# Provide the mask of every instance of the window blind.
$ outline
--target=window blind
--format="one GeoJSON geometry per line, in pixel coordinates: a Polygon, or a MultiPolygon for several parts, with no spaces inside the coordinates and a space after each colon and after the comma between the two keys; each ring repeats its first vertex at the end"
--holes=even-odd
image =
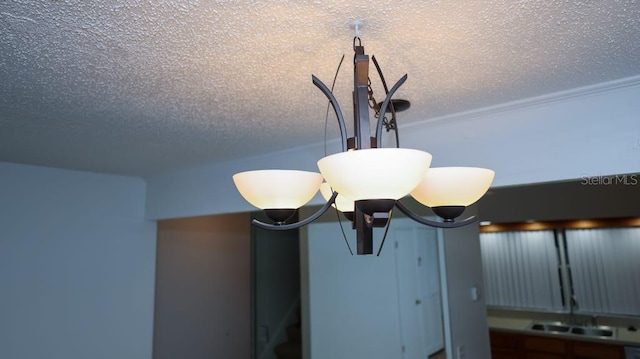
{"type": "Polygon", "coordinates": [[[579,304],[579,310],[583,311],[616,314],[640,315],[640,228],[603,228],[601,229],[576,229],[566,230],[567,252],[575,295],[579,304]]]}
{"type": "Polygon", "coordinates": [[[562,309],[561,289],[558,271],[558,258],[553,231],[520,231],[510,232],[481,233],[480,237],[485,285],[485,296],[487,305],[533,309],[541,308],[546,309],[562,309]]]}

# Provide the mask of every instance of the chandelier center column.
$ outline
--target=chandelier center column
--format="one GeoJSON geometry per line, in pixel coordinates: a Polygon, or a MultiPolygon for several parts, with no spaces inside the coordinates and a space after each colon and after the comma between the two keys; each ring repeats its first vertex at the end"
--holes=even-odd
{"type": "MultiPolygon", "coordinates": [[[[353,94],[354,114],[354,135],[355,149],[359,150],[371,148],[371,137],[368,102],[369,68],[369,56],[365,54],[363,46],[356,46],[354,41],[354,90],[353,94]]],[[[355,205],[354,225],[357,235],[357,254],[373,254],[373,233],[372,218],[368,222],[365,214],[355,205]]]]}

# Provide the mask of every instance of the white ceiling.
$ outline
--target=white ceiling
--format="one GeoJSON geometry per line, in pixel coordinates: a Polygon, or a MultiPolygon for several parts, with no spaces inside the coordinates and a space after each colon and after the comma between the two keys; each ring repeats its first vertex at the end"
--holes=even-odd
{"type": "MultiPolygon", "coordinates": [[[[390,84],[407,72],[408,80],[395,97],[411,100],[412,108],[399,115],[399,125],[640,74],[640,2],[635,0],[569,1],[529,0],[470,1],[466,0],[356,1],[261,1],[227,0],[205,1],[115,0],[95,1],[67,0],[17,0],[0,2],[0,161],[5,161],[127,175],[147,176],[201,163],[240,158],[323,141],[326,99],[311,81],[311,73],[330,85],[342,54],[346,55],[335,90],[348,119],[350,115],[353,28],[348,25],[355,20],[362,20],[361,38],[367,52],[376,56],[390,84]]],[[[377,79],[371,76],[379,102],[383,92],[377,79]]],[[[329,137],[337,136],[332,122],[329,137]]]]}

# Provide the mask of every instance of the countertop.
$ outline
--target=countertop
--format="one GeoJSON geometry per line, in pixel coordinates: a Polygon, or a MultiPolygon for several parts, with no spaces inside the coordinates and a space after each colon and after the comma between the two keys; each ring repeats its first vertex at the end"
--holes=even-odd
{"type": "Polygon", "coordinates": [[[489,316],[488,321],[489,328],[493,330],[543,336],[565,338],[575,340],[589,341],[596,342],[632,346],[640,346],[640,330],[636,331],[630,331],[623,327],[617,327],[617,335],[615,339],[591,337],[587,337],[579,335],[549,333],[534,331],[527,329],[533,320],[530,318],[516,318],[489,316]]]}

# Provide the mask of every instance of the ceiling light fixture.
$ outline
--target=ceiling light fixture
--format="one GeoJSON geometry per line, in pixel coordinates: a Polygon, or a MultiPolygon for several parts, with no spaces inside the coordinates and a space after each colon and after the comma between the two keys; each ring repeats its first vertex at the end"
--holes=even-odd
{"type": "Polygon", "coordinates": [[[341,132],[342,152],[324,157],[317,162],[320,173],[291,170],[262,170],[237,173],[232,178],[241,195],[250,203],[263,211],[275,223],[269,224],[254,219],[252,223],[261,228],[273,230],[286,230],[298,228],[313,222],[333,206],[350,220],[357,234],[357,254],[373,254],[373,228],[388,226],[394,208],[416,221],[433,227],[452,228],[464,226],[476,221],[475,216],[459,221],[454,220],[462,214],[465,208],[480,199],[491,185],[495,172],[489,169],[470,167],[455,167],[429,168],[432,158],[431,154],[421,150],[398,148],[396,113],[409,107],[408,101],[390,99],[407,78],[406,74],[389,90],[376,60],[371,56],[387,95],[382,103],[375,102],[369,76],[369,56],[365,54],[358,32],[359,24],[355,24],[356,35],[353,42],[354,56],[354,83],[353,96],[354,118],[354,137],[347,138],[345,122],[338,102],[329,88],[312,74],[312,81],[327,97],[336,115],[341,132]],[[314,215],[294,223],[287,223],[297,210],[313,198],[319,188],[327,202],[314,215]],[[420,216],[398,201],[409,194],[422,204],[431,208],[444,221],[435,221],[420,216]],[[382,148],[382,137],[383,127],[396,133],[396,148],[382,148]],[[369,113],[370,107],[374,110],[377,121],[375,137],[371,137],[369,113]]]}

